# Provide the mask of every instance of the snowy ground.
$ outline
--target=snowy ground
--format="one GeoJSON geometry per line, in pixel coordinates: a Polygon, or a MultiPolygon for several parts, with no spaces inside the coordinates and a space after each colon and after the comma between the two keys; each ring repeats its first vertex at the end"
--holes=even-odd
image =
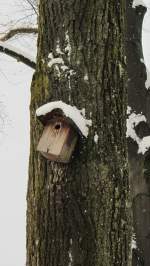
{"type": "MultiPolygon", "coordinates": [[[[28,170],[29,138],[29,112],[30,90],[30,84],[33,71],[29,68],[5,55],[0,55],[0,114],[4,121],[0,120],[1,131],[0,136],[0,211],[0,266],[21,266],[25,265],[25,230],[26,194],[28,170]]],[[[26,14],[27,10],[23,0],[1,0],[0,7],[0,32],[8,26],[12,27],[16,18],[19,24],[22,17],[28,15],[26,14]]],[[[150,49],[150,12],[145,17],[143,28],[143,40],[145,60],[150,70],[150,49]]],[[[12,44],[31,52],[32,51],[35,56],[35,43],[34,39],[30,40],[27,38],[22,39],[20,38],[12,41],[12,44]]],[[[150,4],[150,0],[144,2],[146,2],[150,4]]],[[[28,20],[32,19],[30,16],[28,20]]]]}

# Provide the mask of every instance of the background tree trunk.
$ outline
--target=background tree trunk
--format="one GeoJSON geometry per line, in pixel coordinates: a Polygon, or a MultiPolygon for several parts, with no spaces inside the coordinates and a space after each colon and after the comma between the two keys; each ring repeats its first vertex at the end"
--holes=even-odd
{"type": "MultiPolygon", "coordinates": [[[[146,12],[146,8],[142,6],[137,6],[136,8],[132,8],[132,4],[131,1],[127,1],[127,38],[126,49],[127,59],[128,81],[128,104],[136,114],[144,114],[147,120],[148,121],[139,123],[135,128],[136,133],[140,139],[146,136],[150,136],[150,123],[149,108],[150,104],[149,99],[149,90],[145,89],[146,73],[146,69],[144,63],[143,57],[142,42],[142,28],[143,18],[146,12]]],[[[133,249],[133,261],[132,265],[135,266],[139,265],[142,266],[150,266],[150,257],[149,255],[150,243],[150,183],[149,179],[150,173],[150,154],[148,150],[145,154],[138,154],[138,146],[136,142],[131,139],[128,139],[129,167],[131,189],[131,193],[133,198],[133,220],[134,230],[137,246],[138,247],[133,249]]]]}
{"type": "Polygon", "coordinates": [[[39,30],[37,64],[37,68],[33,78],[31,89],[31,142],[29,176],[27,200],[28,204],[27,215],[27,266],[106,266],[129,265],[129,248],[130,236],[128,189],[127,154],[126,143],[126,93],[124,63],[125,54],[124,50],[125,10],[123,0],[115,1],[110,0],[104,1],[96,0],[92,1],[82,0],[70,1],[41,0],[39,10],[39,30]],[[86,117],[93,120],[88,139],[80,138],[74,155],[70,163],[66,165],[60,163],[50,162],[43,158],[36,150],[37,145],[42,129],[35,116],[36,107],[53,100],[62,100],[81,109],[85,108],[86,117]],[[60,65],[47,66],[51,56],[61,57],[68,69],[64,71],[60,65]],[[94,136],[98,135],[98,141],[94,141],[94,136]]]}

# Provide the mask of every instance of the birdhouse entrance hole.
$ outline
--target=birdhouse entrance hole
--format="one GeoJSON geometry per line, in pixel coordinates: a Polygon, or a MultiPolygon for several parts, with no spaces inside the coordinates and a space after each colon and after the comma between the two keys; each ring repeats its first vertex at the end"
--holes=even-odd
{"type": "Polygon", "coordinates": [[[61,128],[61,123],[60,122],[55,124],[55,129],[58,130],[61,128]]]}

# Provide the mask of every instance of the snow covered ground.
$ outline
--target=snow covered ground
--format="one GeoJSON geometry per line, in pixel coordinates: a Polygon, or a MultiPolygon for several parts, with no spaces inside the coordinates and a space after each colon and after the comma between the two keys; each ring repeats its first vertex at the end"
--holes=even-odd
{"type": "MultiPolygon", "coordinates": [[[[27,186],[28,166],[29,144],[29,112],[30,90],[30,85],[33,72],[31,69],[5,55],[0,54],[0,118],[1,116],[0,122],[0,204],[0,266],[21,266],[25,265],[25,229],[26,223],[25,219],[26,213],[26,192],[27,186]]],[[[0,32],[14,26],[23,21],[24,26],[27,18],[30,23],[33,21],[32,16],[27,17],[29,13],[28,8],[24,0],[0,0],[0,32]],[[25,20],[21,19],[26,16],[25,20]],[[17,24],[13,22],[17,20],[17,24]]],[[[143,27],[143,35],[144,55],[147,66],[150,71],[150,12],[148,8],[148,12],[145,17],[143,27]]],[[[28,52],[28,51],[33,52],[33,57],[36,53],[35,46],[35,39],[30,37],[30,41],[28,37],[13,39],[10,43],[15,46],[28,52]]],[[[144,2],[150,5],[150,0],[144,2]]]]}

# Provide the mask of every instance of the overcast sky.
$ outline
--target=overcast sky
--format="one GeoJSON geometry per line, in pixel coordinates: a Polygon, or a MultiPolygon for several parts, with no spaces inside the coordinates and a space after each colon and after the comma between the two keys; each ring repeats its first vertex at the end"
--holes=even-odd
{"type": "MultiPolygon", "coordinates": [[[[25,229],[26,223],[25,219],[26,213],[26,195],[28,172],[29,140],[29,113],[30,91],[30,85],[33,72],[31,69],[5,55],[0,54],[0,114],[2,119],[0,119],[0,177],[0,266],[25,266],[25,229]]],[[[0,33],[7,28],[11,28],[22,23],[25,25],[25,20],[21,19],[27,15],[32,13],[27,10],[27,6],[23,0],[0,0],[0,33]]],[[[145,17],[143,28],[143,40],[145,60],[150,70],[150,67],[150,16],[148,13],[145,17]]],[[[35,55],[36,54],[35,43],[35,39],[20,38],[11,41],[14,45],[31,52],[35,55]]],[[[30,24],[34,20],[30,15],[27,20],[30,24]]],[[[150,0],[147,1],[150,7],[150,0]]]]}
{"type": "MultiPolygon", "coordinates": [[[[5,55],[0,54],[0,111],[2,118],[0,121],[0,178],[0,266],[24,266],[25,262],[26,248],[25,250],[26,211],[26,196],[28,172],[29,142],[29,113],[30,91],[30,85],[33,72],[31,69],[5,55]]],[[[25,25],[25,20],[22,20],[23,16],[26,16],[26,10],[27,6],[23,4],[22,0],[12,1],[14,0],[0,0],[0,32],[7,28],[5,27],[12,28],[18,25],[25,25]]],[[[26,51],[31,51],[34,55],[36,52],[34,39],[29,38],[20,38],[12,40],[11,43],[26,51]]],[[[31,17],[29,17],[29,22],[31,23],[31,17]]]]}

